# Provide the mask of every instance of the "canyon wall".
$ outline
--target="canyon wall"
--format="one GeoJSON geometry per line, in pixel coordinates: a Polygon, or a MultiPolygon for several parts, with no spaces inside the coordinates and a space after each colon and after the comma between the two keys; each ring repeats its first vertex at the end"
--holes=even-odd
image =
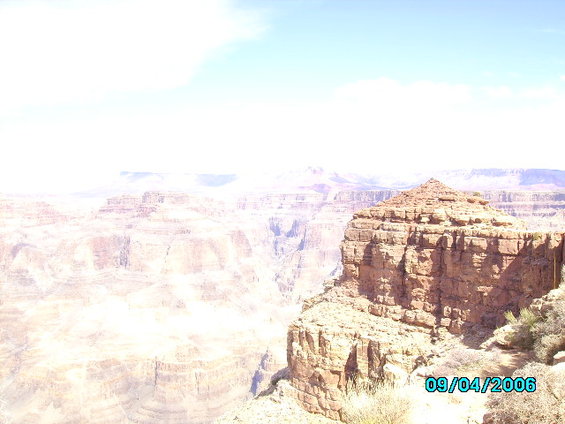
{"type": "MultiPolygon", "coordinates": [[[[110,199],[100,209],[82,215],[54,206],[21,199],[4,199],[1,208],[0,247],[0,396],[15,423],[57,422],[112,423],[122,422],[151,423],[171,422],[206,423],[251,396],[254,373],[269,346],[283,346],[287,323],[298,311],[284,285],[276,285],[301,242],[304,246],[316,245],[315,230],[308,227],[313,211],[298,208],[290,213],[285,209],[244,210],[215,200],[181,194],[151,192],[141,196],[122,196],[110,199]]],[[[336,265],[334,255],[311,264],[295,264],[294,275],[302,271],[313,281],[322,281],[336,265]]]]}
{"type": "Polygon", "coordinates": [[[502,210],[525,221],[529,230],[552,230],[559,231],[563,229],[563,224],[565,221],[565,192],[561,191],[549,192],[535,192],[519,191],[497,190],[490,190],[479,193],[487,201],[494,207],[502,210]]]}

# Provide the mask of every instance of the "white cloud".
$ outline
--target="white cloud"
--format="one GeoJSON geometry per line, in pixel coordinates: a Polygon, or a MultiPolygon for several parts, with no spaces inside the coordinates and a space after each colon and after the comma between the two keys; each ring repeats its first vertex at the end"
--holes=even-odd
{"type": "Polygon", "coordinates": [[[257,15],[236,10],[227,0],[186,1],[180,0],[88,0],[38,1],[21,0],[0,2],[0,55],[2,62],[0,69],[0,113],[31,105],[73,104],[96,101],[116,93],[170,89],[187,84],[203,62],[219,48],[232,42],[257,36],[264,29],[257,15]]]}
{"type": "Polygon", "coordinates": [[[565,75],[561,75],[563,76],[560,76],[560,80],[563,81],[565,81],[565,75]]]}
{"type": "Polygon", "coordinates": [[[513,96],[513,92],[512,91],[509,87],[505,86],[498,86],[494,87],[483,87],[483,91],[487,94],[487,96],[494,98],[509,98],[513,96]]]}
{"type": "Polygon", "coordinates": [[[470,100],[470,87],[463,85],[455,85],[425,81],[419,81],[405,85],[388,78],[380,78],[376,80],[366,80],[348,84],[338,88],[335,93],[338,99],[376,105],[381,104],[387,108],[394,107],[408,108],[418,107],[445,107],[465,103],[470,100]]]}
{"type": "Polygon", "coordinates": [[[560,98],[561,94],[555,87],[549,86],[532,87],[519,90],[515,90],[503,85],[504,86],[484,87],[481,89],[487,96],[493,99],[511,99],[509,98],[517,99],[540,100],[556,100],[560,98]]]}
{"type": "Polygon", "coordinates": [[[548,100],[557,99],[561,96],[560,95],[555,88],[547,86],[543,86],[545,87],[540,87],[532,88],[524,90],[520,93],[521,97],[528,99],[544,99],[548,100]]]}

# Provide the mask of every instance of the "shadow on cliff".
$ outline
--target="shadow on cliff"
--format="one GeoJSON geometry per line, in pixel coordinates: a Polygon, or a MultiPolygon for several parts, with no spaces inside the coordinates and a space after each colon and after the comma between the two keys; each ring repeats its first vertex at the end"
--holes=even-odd
{"type": "Polygon", "coordinates": [[[541,297],[560,284],[561,278],[560,271],[563,264],[563,240],[555,247],[550,247],[550,240],[533,248],[533,242],[536,238],[537,232],[517,252],[513,259],[508,264],[504,263],[508,255],[496,254],[486,254],[480,268],[476,270],[479,275],[479,282],[492,287],[491,291],[477,298],[480,309],[487,309],[482,314],[478,325],[467,325],[462,340],[468,347],[477,348],[480,343],[490,337],[495,329],[506,324],[505,311],[511,311],[517,317],[520,309],[528,307],[534,299],[541,297]],[[497,267],[502,270],[496,277],[486,271],[497,267]]]}
{"type": "Polygon", "coordinates": [[[559,285],[563,253],[563,241],[556,247],[550,248],[549,241],[536,247],[532,247],[531,241],[520,249],[517,255],[501,273],[499,281],[501,284],[497,293],[500,297],[495,304],[499,306],[498,311],[496,325],[503,325],[505,321],[502,315],[505,311],[510,310],[516,315],[521,308],[528,307],[535,298],[541,297],[559,285]]]}

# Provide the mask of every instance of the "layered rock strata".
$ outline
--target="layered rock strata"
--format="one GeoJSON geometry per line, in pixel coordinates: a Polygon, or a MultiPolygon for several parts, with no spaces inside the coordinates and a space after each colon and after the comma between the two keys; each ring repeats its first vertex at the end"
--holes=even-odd
{"type": "Polygon", "coordinates": [[[565,221],[565,191],[545,192],[538,192],[493,190],[482,192],[480,196],[489,201],[489,203],[497,208],[502,210],[527,222],[528,229],[533,230],[561,230],[565,221]]]}
{"type": "MultiPolygon", "coordinates": [[[[524,221],[529,229],[533,231],[550,231],[562,229],[565,218],[565,190],[545,191],[485,190],[487,191],[471,191],[467,193],[479,196],[488,201],[490,205],[524,221]]],[[[368,191],[343,191],[336,194],[334,201],[337,204],[345,203],[352,207],[352,212],[369,207],[398,194],[399,190],[370,190],[368,191]]]]}
{"type": "Polygon", "coordinates": [[[409,373],[426,360],[441,329],[458,334],[475,325],[493,327],[503,322],[503,311],[508,310],[517,311],[559,284],[561,265],[563,261],[563,233],[529,233],[521,221],[490,206],[481,198],[453,190],[433,179],[421,186],[356,213],[347,226],[341,247],[343,273],[325,293],[306,302],[303,313],[289,328],[287,352],[292,384],[297,390],[297,397],[308,411],[321,413],[331,418],[339,418],[341,394],[346,385],[360,378],[378,378],[391,371],[401,369],[409,373]]]}

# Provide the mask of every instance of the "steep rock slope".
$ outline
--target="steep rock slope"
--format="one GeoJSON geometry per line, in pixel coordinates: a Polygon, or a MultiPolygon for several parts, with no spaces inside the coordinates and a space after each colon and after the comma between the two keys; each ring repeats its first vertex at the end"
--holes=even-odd
{"type": "Polygon", "coordinates": [[[367,377],[375,378],[403,369],[407,374],[423,363],[433,349],[433,343],[441,331],[460,333],[475,325],[493,327],[503,320],[502,312],[525,306],[558,284],[563,256],[563,233],[529,233],[519,220],[487,205],[485,200],[453,190],[433,179],[417,188],[400,194],[373,207],[357,212],[347,226],[342,247],[343,274],[325,293],[306,302],[301,316],[289,327],[287,351],[292,386],[296,389],[296,396],[306,410],[323,414],[334,419],[339,418],[340,402],[343,390],[348,382],[367,377]]]}

